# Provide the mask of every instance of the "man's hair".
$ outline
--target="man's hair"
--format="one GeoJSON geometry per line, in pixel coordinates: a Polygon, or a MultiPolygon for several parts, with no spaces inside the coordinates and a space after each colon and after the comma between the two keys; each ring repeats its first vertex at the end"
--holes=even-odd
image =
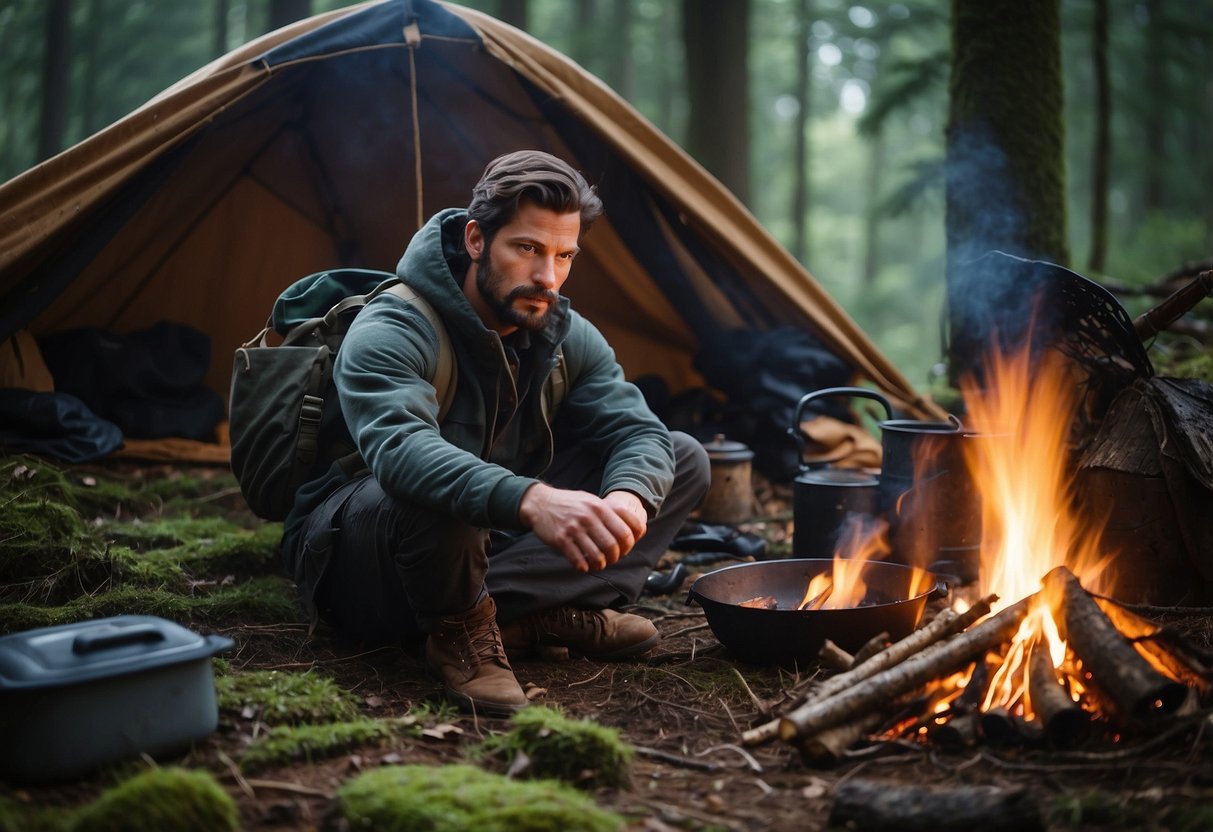
{"type": "Polygon", "coordinates": [[[541,151],[523,150],[499,156],[488,164],[474,189],[468,212],[469,219],[476,219],[487,244],[491,243],[497,231],[512,220],[521,202],[526,201],[539,207],[559,213],[580,212],[580,235],[584,234],[604,210],[594,187],[590,186],[582,175],[561,159],[541,151]]]}

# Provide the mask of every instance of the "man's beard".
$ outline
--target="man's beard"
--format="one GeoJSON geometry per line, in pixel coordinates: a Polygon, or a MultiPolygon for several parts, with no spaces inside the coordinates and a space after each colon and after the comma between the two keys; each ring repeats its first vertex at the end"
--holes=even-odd
{"type": "Polygon", "coordinates": [[[499,292],[504,279],[494,271],[487,246],[477,268],[476,285],[481,297],[501,323],[533,331],[540,331],[546,326],[559,299],[557,292],[533,285],[518,286],[503,295],[499,292]],[[515,306],[514,301],[520,298],[544,299],[549,302],[543,313],[533,313],[515,306]]]}

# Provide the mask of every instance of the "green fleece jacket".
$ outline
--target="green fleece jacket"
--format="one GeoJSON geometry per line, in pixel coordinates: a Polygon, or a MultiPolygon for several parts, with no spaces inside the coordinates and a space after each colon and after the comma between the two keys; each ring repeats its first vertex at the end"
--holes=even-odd
{"type": "MultiPolygon", "coordinates": [[[[673,479],[673,450],[668,431],[650,410],[638,389],[627,381],[603,335],[561,299],[544,330],[511,336],[521,358],[516,385],[501,338],[482,323],[460,288],[468,263],[462,244],[467,212],[454,208],[435,215],[413,238],[396,270],[400,278],[428,300],[442,319],[454,348],[458,373],[453,402],[441,425],[437,421],[439,405],[431,382],[437,362],[437,335],[425,318],[402,299],[386,293],[365,306],[351,325],[335,361],[334,380],[349,437],[386,493],[478,526],[520,531],[519,506],[523,495],[550,464],[557,442],[574,442],[599,454],[605,463],[600,493],[623,489],[638,495],[652,517],[659,507],[673,479]],[[556,365],[559,347],[567,365],[567,390],[556,414],[546,414],[542,393],[546,379],[556,365]]],[[[349,477],[335,465],[301,488],[286,524],[286,537],[297,533],[305,517],[349,477]]]]}

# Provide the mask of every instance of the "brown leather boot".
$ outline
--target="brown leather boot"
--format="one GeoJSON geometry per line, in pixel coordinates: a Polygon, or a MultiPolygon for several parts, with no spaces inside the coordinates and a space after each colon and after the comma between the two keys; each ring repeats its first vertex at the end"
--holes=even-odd
{"type": "Polygon", "coordinates": [[[612,660],[628,658],[648,651],[659,641],[659,634],[652,622],[642,616],[609,610],[585,610],[568,607],[558,607],[527,615],[501,627],[502,642],[509,651],[528,651],[544,647],[567,647],[570,653],[598,660],[612,660]]]}
{"type": "Polygon", "coordinates": [[[425,653],[428,666],[442,683],[446,696],[463,709],[496,716],[509,716],[529,703],[513,673],[503,647],[500,632],[496,624],[496,607],[492,597],[486,597],[484,601],[466,612],[442,618],[439,628],[428,636],[425,653]]]}

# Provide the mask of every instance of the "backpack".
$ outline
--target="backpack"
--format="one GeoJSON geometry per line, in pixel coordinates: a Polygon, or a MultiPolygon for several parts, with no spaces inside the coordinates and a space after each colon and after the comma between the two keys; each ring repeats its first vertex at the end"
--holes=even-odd
{"type": "Polygon", "coordinates": [[[320,449],[320,432],[326,399],[333,395],[331,388],[333,361],[352,319],[372,298],[389,291],[404,298],[426,317],[437,333],[439,345],[437,367],[433,380],[442,419],[453,397],[456,370],[448,334],[431,306],[392,274],[367,270],[346,269],[309,275],[291,285],[277,299],[264,329],[235,351],[230,394],[231,466],[252,512],[265,519],[282,520],[290,510],[299,487],[305,483],[317,460],[339,461],[349,474],[363,464],[352,448],[320,449]],[[278,347],[268,343],[271,329],[284,336],[278,347]]]}
{"type": "MultiPolygon", "coordinates": [[[[434,377],[430,379],[440,405],[437,421],[443,421],[455,396],[456,362],[447,330],[431,305],[391,273],[359,269],[340,269],[308,275],[292,284],[277,299],[264,329],[235,351],[229,401],[231,466],[247,504],[257,516],[269,520],[283,520],[293,505],[297,490],[308,481],[317,462],[337,462],[349,477],[366,467],[353,446],[320,447],[326,400],[335,399],[332,383],[333,361],[352,320],[370,300],[385,292],[397,295],[415,307],[426,318],[437,333],[438,353],[434,377]],[[277,347],[267,341],[272,329],[284,337],[277,347]]],[[[556,366],[545,384],[542,405],[550,415],[563,399],[567,387],[565,358],[561,349],[556,366]]]]}

